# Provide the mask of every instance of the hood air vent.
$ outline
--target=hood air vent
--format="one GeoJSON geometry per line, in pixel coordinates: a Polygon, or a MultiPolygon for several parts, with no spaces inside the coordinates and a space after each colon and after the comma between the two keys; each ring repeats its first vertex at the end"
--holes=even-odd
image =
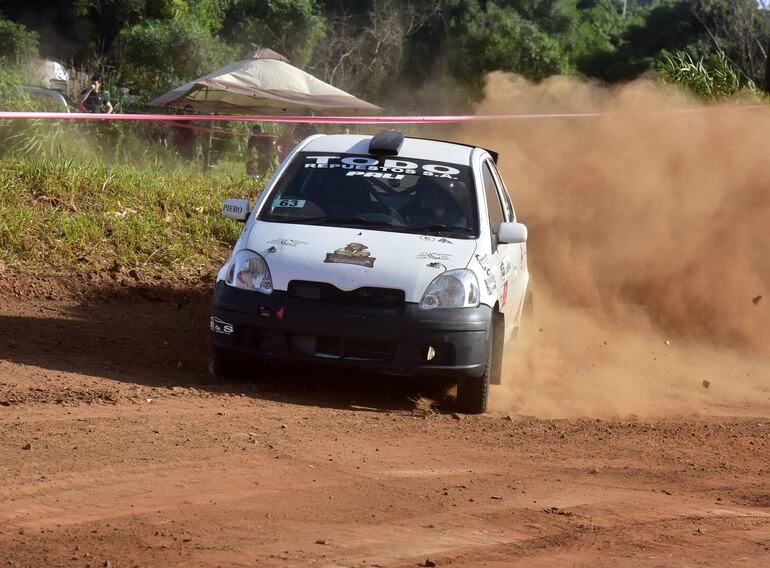
{"type": "Polygon", "coordinates": [[[369,153],[375,155],[397,155],[404,141],[404,134],[400,130],[392,129],[387,129],[381,131],[372,137],[369,148],[369,153]]]}

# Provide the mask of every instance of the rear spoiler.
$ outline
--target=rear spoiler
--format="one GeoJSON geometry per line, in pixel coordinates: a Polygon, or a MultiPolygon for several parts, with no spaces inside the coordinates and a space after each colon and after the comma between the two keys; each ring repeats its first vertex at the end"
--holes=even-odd
{"type": "Polygon", "coordinates": [[[409,136],[409,138],[421,140],[441,142],[459,145],[471,148],[480,148],[484,150],[489,153],[493,160],[493,161],[497,166],[499,156],[498,152],[485,148],[464,143],[437,139],[417,137],[413,136],[409,136]]]}

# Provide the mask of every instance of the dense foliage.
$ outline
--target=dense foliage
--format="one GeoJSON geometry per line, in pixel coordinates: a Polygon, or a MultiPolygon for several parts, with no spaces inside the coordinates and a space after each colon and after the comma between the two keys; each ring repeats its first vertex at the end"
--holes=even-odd
{"type": "MultiPolygon", "coordinates": [[[[141,101],[262,47],[270,47],[288,56],[293,62],[340,87],[382,104],[399,100],[408,84],[413,109],[440,101],[454,104],[478,98],[486,72],[505,69],[535,80],[559,73],[577,73],[607,81],[626,80],[679,61],[684,68],[687,61],[730,66],[740,84],[764,85],[770,24],[766,3],[753,0],[209,0],[4,0],[0,20],[0,58],[16,61],[39,53],[89,71],[101,71],[114,86],[128,87],[141,101]]],[[[669,72],[668,79],[684,75],[669,72]]]]}
{"type": "Polygon", "coordinates": [[[38,34],[29,30],[23,25],[4,19],[0,19],[0,58],[12,64],[17,64],[36,56],[38,53],[38,34]]]}

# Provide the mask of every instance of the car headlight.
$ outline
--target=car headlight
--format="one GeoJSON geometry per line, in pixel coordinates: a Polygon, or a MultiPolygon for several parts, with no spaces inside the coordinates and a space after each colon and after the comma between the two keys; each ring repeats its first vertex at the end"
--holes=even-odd
{"type": "Polygon", "coordinates": [[[440,308],[452,308],[475,307],[479,305],[479,290],[478,279],[472,271],[464,269],[446,271],[435,278],[428,287],[420,303],[420,308],[426,310],[440,308]]]}
{"type": "Polygon", "coordinates": [[[257,291],[266,294],[270,294],[273,290],[271,274],[266,261],[261,255],[249,250],[242,250],[235,254],[230,264],[225,281],[228,285],[243,289],[257,291]]]}

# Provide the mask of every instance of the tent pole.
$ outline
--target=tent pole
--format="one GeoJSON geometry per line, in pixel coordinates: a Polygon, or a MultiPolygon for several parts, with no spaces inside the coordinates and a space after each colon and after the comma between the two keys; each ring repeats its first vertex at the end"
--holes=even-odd
{"type": "MultiPolygon", "coordinates": [[[[203,168],[204,174],[209,174],[210,170],[211,144],[212,146],[212,134],[210,131],[204,139],[203,160],[203,168]]],[[[204,98],[204,114],[208,114],[207,102],[209,90],[207,86],[206,88],[204,98]]]]}

